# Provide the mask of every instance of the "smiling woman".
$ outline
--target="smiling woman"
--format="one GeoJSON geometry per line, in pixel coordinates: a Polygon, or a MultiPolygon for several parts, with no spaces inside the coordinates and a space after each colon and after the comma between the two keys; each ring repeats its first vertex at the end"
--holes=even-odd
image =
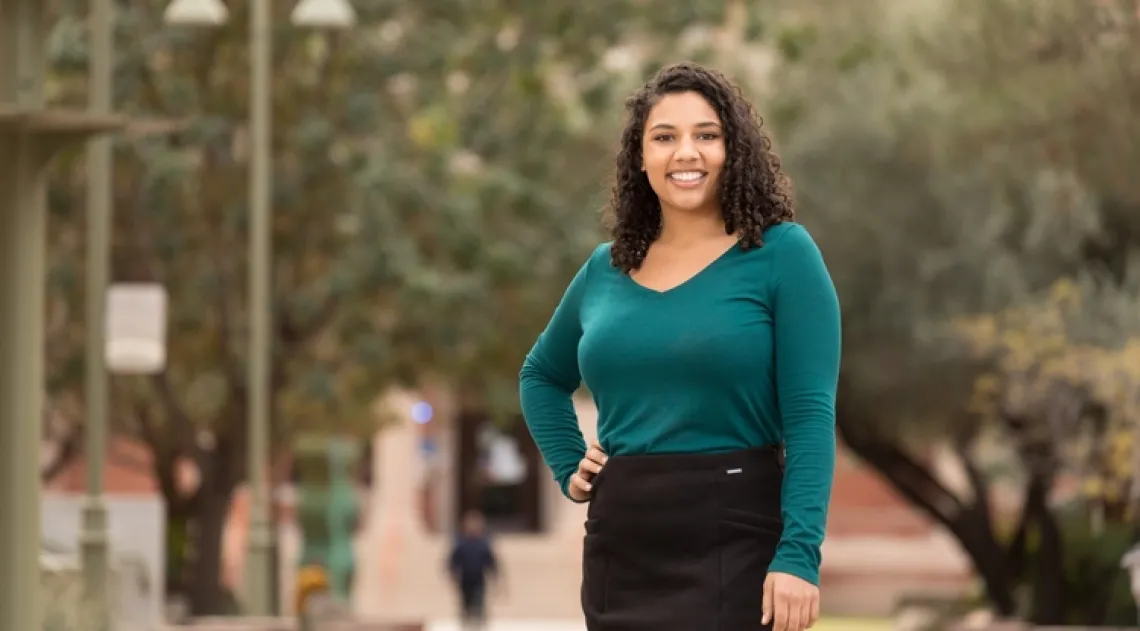
{"type": "Polygon", "coordinates": [[[813,625],[819,615],[819,565],[835,458],[834,403],[840,356],[839,302],[821,254],[794,214],[779,162],[749,103],[721,74],[686,62],[662,70],[629,100],[630,118],[623,133],[611,210],[613,242],[600,245],[575,277],[520,370],[520,396],[528,429],[569,500],[589,503],[584,544],[582,600],[588,631],[688,631],[713,627],[721,631],[799,631],[813,625]],[[584,380],[597,403],[599,443],[586,448],[570,397],[584,380]]]}

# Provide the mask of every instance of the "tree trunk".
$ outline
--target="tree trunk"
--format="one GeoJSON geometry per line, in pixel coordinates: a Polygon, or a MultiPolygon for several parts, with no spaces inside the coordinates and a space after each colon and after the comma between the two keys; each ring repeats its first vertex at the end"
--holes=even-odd
{"type": "Polygon", "coordinates": [[[166,564],[166,575],[165,580],[167,595],[185,594],[188,571],[188,563],[190,559],[190,532],[191,516],[186,503],[178,498],[169,498],[164,499],[168,508],[167,517],[166,564]]]}
{"type": "Polygon", "coordinates": [[[923,487],[934,482],[932,477],[922,481],[902,467],[886,458],[880,450],[851,447],[852,451],[875,469],[902,495],[952,534],[970,559],[975,570],[982,580],[989,601],[999,616],[1013,616],[1017,610],[1014,592],[1015,583],[1010,574],[1007,553],[993,536],[992,525],[977,511],[966,507],[956,511],[945,511],[937,498],[928,496],[923,487]]]}
{"type": "Polygon", "coordinates": [[[984,489],[978,489],[979,497],[974,499],[975,504],[965,504],[939,482],[923,464],[908,456],[901,445],[870,430],[872,421],[860,415],[855,419],[841,413],[838,417],[839,430],[846,447],[883,476],[897,492],[949,531],[957,540],[970,559],[983,582],[988,600],[999,616],[1010,616],[1016,613],[1016,601],[1014,597],[1015,579],[1011,574],[1008,554],[996,539],[984,504],[987,500],[984,489]]]}
{"type": "Polygon", "coordinates": [[[1027,508],[1032,516],[1039,538],[1039,542],[1033,574],[1033,606],[1031,621],[1039,625],[1060,625],[1065,622],[1066,612],[1066,594],[1063,537],[1059,526],[1048,505],[1047,488],[1051,487],[1051,483],[1041,484],[1041,490],[1026,498],[1027,508]]]}
{"type": "Polygon", "coordinates": [[[988,600],[998,615],[1004,617],[1015,616],[1017,607],[1014,595],[1015,581],[1010,572],[1010,566],[1007,552],[994,537],[991,524],[983,520],[976,512],[964,512],[947,527],[969,557],[974,568],[983,584],[988,600]]]}
{"type": "Polygon", "coordinates": [[[205,483],[211,476],[205,476],[194,508],[192,541],[193,556],[190,562],[187,592],[192,614],[196,616],[232,614],[235,606],[233,596],[222,583],[222,542],[233,494],[233,486],[222,480],[213,480],[213,484],[206,487],[205,483]]]}
{"type": "Polygon", "coordinates": [[[233,594],[222,582],[223,537],[231,506],[234,491],[241,477],[233,472],[240,470],[241,464],[239,447],[229,435],[217,435],[212,449],[198,451],[196,461],[200,474],[200,485],[193,504],[193,524],[192,542],[194,550],[187,593],[193,616],[238,614],[239,607],[233,594]]]}

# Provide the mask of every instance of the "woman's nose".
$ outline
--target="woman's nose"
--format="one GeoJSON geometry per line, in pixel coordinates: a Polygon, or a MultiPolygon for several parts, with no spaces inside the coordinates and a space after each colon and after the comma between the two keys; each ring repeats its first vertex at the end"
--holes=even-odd
{"type": "Polygon", "coordinates": [[[691,139],[686,138],[682,138],[678,147],[675,157],[679,160],[689,160],[696,159],[699,155],[695,145],[691,139]]]}

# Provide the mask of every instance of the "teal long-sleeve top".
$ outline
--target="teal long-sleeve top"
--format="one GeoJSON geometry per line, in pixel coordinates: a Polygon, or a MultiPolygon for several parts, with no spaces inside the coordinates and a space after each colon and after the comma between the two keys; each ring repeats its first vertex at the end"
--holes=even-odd
{"type": "Polygon", "coordinates": [[[835,288],[818,247],[801,224],[786,222],[767,228],[761,248],[734,246],[692,278],[669,291],[655,291],[641,285],[610,263],[610,243],[600,245],[578,272],[526,359],[520,373],[520,399],[527,426],[563,493],[587,448],[572,403],[572,395],[584,381],[598,408],[598,439],[608,455],[720,452],[785,443],[786,469],[781,494],[784,531],[769,571],[790,573],[817,585],[835,462],[835,400],[841,355],[840,310],[835,288]]]}

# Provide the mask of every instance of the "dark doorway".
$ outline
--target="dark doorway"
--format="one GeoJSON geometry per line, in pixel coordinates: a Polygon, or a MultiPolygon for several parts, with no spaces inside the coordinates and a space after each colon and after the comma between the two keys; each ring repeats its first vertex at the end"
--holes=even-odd
{"type": "Polygon", "coordinates": [[[486,414],[476,411],[464,411],[457,418],[458,440],[456,475],[457,521],[466,511],[479,510],[485,515],[489,528],[495,532],[522,533],[538,533],[544,528],[541,497],[541,480],[546,471],[538,452],[521,417],[506,426],[493,423],[486,414]]]}

